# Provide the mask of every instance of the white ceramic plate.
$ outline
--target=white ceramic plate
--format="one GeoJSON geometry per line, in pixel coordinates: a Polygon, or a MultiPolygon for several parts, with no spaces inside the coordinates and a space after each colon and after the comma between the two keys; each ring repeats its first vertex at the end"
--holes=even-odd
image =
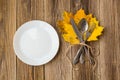
{"type": "Polygon", "coordinates": [[[14,36],[13,44],[14,50],[18,58],[25,63],[30,65],[34,65],[35,66],[44,64],[48,62],[54,58],[57,53],[59,46],[59,39],[57,33],[53,27],[49,24],[43,21],[35,20],[31,21],[30,21],[23,24],[16,32],[14,36]]]}

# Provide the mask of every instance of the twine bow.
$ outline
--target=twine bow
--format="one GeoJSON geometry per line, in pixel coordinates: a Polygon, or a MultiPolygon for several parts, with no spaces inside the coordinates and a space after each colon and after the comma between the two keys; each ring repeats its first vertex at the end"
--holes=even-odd
{"type": "Polygon", "coordinates": [[[87,52],[84,53],[87,55],[87,56],[89,60],[92,65],[96,65],[97,62],[95,58],[96,57],[99,55],[99,51],[98,50],[97,55],[94,55],[95,51],[94,52],[94,48],[93,48],[89,45],[85,43],[81,42],[81,43],[74,45],[72,45],[68,46],[68,47],[65,52],[66,56],[69,50],[70,50],[72,46],[80,45],[81,46],[85,46],[87,48],[87,52]]]}
{"type": "MultiPolygon", "coordinates": [[[[96,51],[98,51],[96,56],[94,53],[95,53],[94,48],[89,45],[85,43],[78,43],[80,44],[73,45],[69,45],[65,52],[66,55],[68,59],[75,69],[76,69],[76,66],[72,64],[71,60],[67,55],[69,51],[72,47],[73,46],[74,46],[78,45],[87,47],[87,51],[88,49],[87,53],[86,53],[90,63],[92,63],[92,66],[94,67],[91,67],[92,71],[95,73],[95,77],[96,75],[98,79],[100,75],[97,73],[95,72],[97,71],[95,71],[98,65],[98,62],[96,58],[99,54],[99,50],[96,51]],[[92,62],[91,61],[92,59],[92,62]]],[[[78,68],[77,70],[79,70],[78,68]]]]}

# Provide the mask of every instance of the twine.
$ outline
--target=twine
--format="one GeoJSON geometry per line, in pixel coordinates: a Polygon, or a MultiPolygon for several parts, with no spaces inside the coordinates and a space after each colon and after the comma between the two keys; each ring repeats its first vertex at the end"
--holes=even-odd
{"type": "MultiPolygon", "coordinates": [[[[92,47],[87,44],[82,42],[82,43],[77,44],[68,46],[68,47],[65,51],[66,56],[69,50],[70,50],[72,46],[78,45],[87,47],[87,49],[88,49],[86,53],[89,59],[90,60],[95,60],[93,59],[99,55],[99,51],[98,54],[94,56],[94,52],[92,47]]],[[[94,62],[95,62],[96,61],[94,61],[94,62]]]]}
{"type": "MultiPolygon", "coordinates": [[[[94,48],[93,48],[87,44],[85,43],[78,43],[80,44],[70,45],[69,45],[67,49],[65,51],[65,55],[66,55],[68,60],[69,60],[73,67],[74,69],[75,65],[73,65],[70,58],[69,59],[69,55],[68,57],[67,55],[70,49],[74,46],[78,45],[87,47],[88,51],[86,52],[85,52],[89,59],[89,63],[90,62],[92,62],[90,60],[93,60],[94,62],[94,64],[92,64],[93,68],[92,66],[92,70],[95,74],[95,77],[96,75],[99,80],[99,76],[95,71],[98,65],[98,61],[97,61],[96,57],[100,55],[99,51],[98,49],[96,53],[97,53],[95,56],[94,52],[95,54],[94,48]]],[[[73,8],[73,13],[75,13],[79,8],[83,8],[83,6],[81,0],[73,0],[74,4],[75,4],[75,8],[73,8]]],[[[78,68],[77,70],[79,70],[78,68]]],[[[78,66],[79,66],[79,65],[78,64],[78,66]]]]}
{"type": "MultiPolygon", "coordinates": [[[[96,75],[98,79],[100,75],[98,75],[95,71],[98,66],[98,62],[96,58],[98,55],[99,57],[99,49],[96,56],[95,54],[94,56],[94,51],[95,53],[94,49],[95,48],[93,48],[89,45],[85,43],[80,43],[78,44],[72,45],[68,46],[68,47],[65,52],[66,55],[68,59],[73,66],[74,67],[76,66],[74,65],[73,65],[70,59],[67,55],[69,51],[72,47],[73,46],[74,46],[78,45],[87,47],[88,51],[87,49],[87,52],[85,52],[88,58],[90,63],[92,63],[92,66],[94,67],[91,68],[92,70],[95,74],[95,77],[96,75]],[[94,62],[93,64],[91,61],[91,60],[94,62]]],[[[78,68],[77,70],[79,70],[78,68]]],[[[85,62],[86,62],[86,61],[85,60],[85,62]]]]}

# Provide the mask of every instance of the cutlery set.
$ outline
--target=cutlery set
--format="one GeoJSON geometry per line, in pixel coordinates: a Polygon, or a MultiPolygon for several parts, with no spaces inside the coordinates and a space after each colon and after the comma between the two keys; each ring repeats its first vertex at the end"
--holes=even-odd
{"type": "MultiPolygon", "coordinates": [[[[74,21],[75,20],[71,18],[70,21],[72,25],[73,29],[75,32],[77,36],[81,43],[85,44],[85,43],[90,36],[93,31],[95,27],[93,26],[90,30],[90,26],[89,28],[88,23],[84,17],[82,20],[80,20],[79,24],[78,22],[78,27],[74,21]],[[84,36],[85,33],[85,38],[84,36]]],[[[77,53],[74,58],[73,63],[73,64],[77,64],[80,60],[81,65],[82,64],[85,62],[84,57],[84,55],[85,53],[89,55],[88,57],[89,57],[91,63],[94,63],[93,58],[88,54],[88,50],[86,46],[85,45],[81,45],[81,46],[77,52],[77,53]]]]}

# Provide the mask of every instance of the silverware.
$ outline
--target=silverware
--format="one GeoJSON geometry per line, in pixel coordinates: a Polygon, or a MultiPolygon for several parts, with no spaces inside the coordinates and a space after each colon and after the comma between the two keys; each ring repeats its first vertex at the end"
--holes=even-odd
{"type": "MultiPolygon", "coordinates": [[[[83,24],[81,24],[81,26],[87,26],[83,28],[86,28],[86,38],[84,39],[84,44],[89,37],[92,33],[94,31],[96,24],[93,24],[88,28],[88,23],[87,23],[86,19],[83,18],[81,21],[81,23],[83,23],[83,24]]],[[[84,45],[85,53],[88,54],[88,58],[89,58],[91,64],[94,64],[95,62],[94,62],[94,58],[90,55],[90,53],[87,52],[87,48],[84,45]]],[[[80,56],[80,61],[82,65],[82,63],[84,63],[84,58],[83,58],[84,56],[83,56],[83,53],[81,54],[81,56],[80,56]]],[[[81,27],[78,25],[78,27],[81,27]]],[[[83,29],[83,32],[85,29],[83,29]]],[[[82,29],[81,29],[82,30],[82,29]]]]}
{"type": "MultiPolygon", "coordinates": [[[[93,26],[88,28],[88,24],[86,20],[84,18],[80,21],[83,22],[83,25],[81,26],[87,26],[86,33],[86,38],[84,40],[84,44],[86,41],[89,37],[95,28],[96,25],[95,24],[91,25],[93,26]],[[84,21],[82,21],[82,20],[83,20],[84,21]],[[87,31],[87,29],[88,29],[88,30],[87,31]]],[[[85,53],[88,54],[88,58],[89,58],[91,64],[92,64],[96,63],[94,62],[94,58],[90,55],[91,54],[87,52],[87,49],[84,45],[85,53]]],[[[83,56],[84,58],[83,54],[83,52],[80,57],[80,60],[81,64],[84,63],[84,59],[83,56]]],[[[78,26],[79,28],[79,25],[78,26]]],[[[84,30],[83,29],[83,31],[84,31],[84,30]]]]}
{"type": "MultiPolygon", "coordinates": [[[[87,42],[86,41],[89,37],[93,31],[94,29],[94,27],[91,28],[93,29],[89,28],[88,30],[88,24],[86,20],[86,19],[83,18],[83,19],[79,22],[78,27],[76,25],[73,19],[72,20],[72,17],[70,21],[76,34],[77,35],[79,40],[83,43],[87,42]],[[87,38],[83,39],[83,36],[82,36],[85,32],[86,33],[86,37],[87,38]]],[[[79,62],[79,59],[81,63],[84,63],[84,58],[83,60],[84,55],[84,51],[83,51],[84,49],[86,54],[87,53],[87,49],[84,45],[82,46],[81,46],[79,50],[77,52],[76,56],[74,57],[73,64],[75,64],[79,62]]],[[[87,56],[90,58],[90,62],[93,63],[93,58],[89,55],[87,56]]]]}
{"type": "Polygon", "coordinates": [[[85,61],[85,58],[84,60],[85,57],[85,53],[84,55],[85,51],[83,48],[79,59],[79,60],[82,65],[85,61]]]}
{"type": "MultiPolygon", "coordinates": [[[[91,35],[95,28],[96,24],[92,24],[88,29],[88,32],[87,30],[86,35],[87,39],[88,39],[90,35],[91,35]]],[[[86,54],[88,54],[88,58],[89,58],[91,64],[95,64],[94,58],[88,53],[86,54]]]]}
{"type": "MultiPolygon", "coordinates": [[[[76,34],[77,35],[79,40],[84,43],[85,42],[82,37],[84,36],[81,36],[85,33],[83,32],[86,32],[88,28],[88,24],[87,26],[86,23],[85,19],[82,19],[79,25],[80,26],[78,30],[78,28],[75,23],[73,19],[72,20],[72,17],[70,21],[76,34]]],[[[85,51],[86,50],[85,46],[81,46],[79,50],[77,52],[76,56],[74,57],[73,64],[75,64],[79,62],[80,55],[82,54],[83,47],[84,49],[85,47],[85,51]]],[[[85,62],[81,60],[81,63],[85,62]]]]}
{"type": "Polygon", "coordinates": [[[72,25],[73,29],[75,32],[78,38],[82,43],[83,41],[82,36],[81,36],[77,26],[74,21],[72,17],[70,20],[70,21],[72,25]]]}
{"type": "MultiPolygon", "coordinates": [[[[84,42],[85,44],[85,41],[84,36],[83,36],[85,32],[86,33],[88,29],[88,24],[85,18],[84,18],[78,23],[78,27],[79,31],[83,37],[81,38],[84,40],[83,44],[84,42]]],[[[83,49],[84,47],[83,51],[84,49],[85,51],[81,53],[81,55],[79,59],[81,64],[83,64],[85,60],[84,60],[83,56],[84,58],[84,53],[88,52],[87,51],[87,49],[84,45],[83,49]]]]}
{"type": "Polygon", "coordinates": [[[88,24],[85,18],[83,18],[78,24],[78,28],[79,32],[83,33],[81,34],[83,35],[88,29],[88,24]]]}

